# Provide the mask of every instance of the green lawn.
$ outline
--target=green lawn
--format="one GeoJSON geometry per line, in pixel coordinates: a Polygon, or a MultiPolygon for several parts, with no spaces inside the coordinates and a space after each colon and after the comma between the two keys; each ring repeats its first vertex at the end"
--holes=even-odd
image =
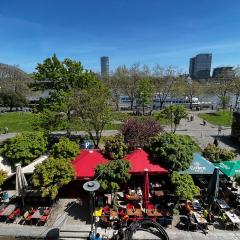
{"type": "Polygon", "coordinates": [[[8,127],[10,133],[11,132],[17,132],[30,131],[34,131],[32,124],[34,120],[34,114],[30,113],[20,112],[12,112],[10,113],[6,113],[0,114],[0,132],[2,133],[5,127],[8,127]]]}
{"type": "MultiPolygon", "coordinates": [[[[5,127],[8,127],[10,133],[11,132],[22,132],[29,131],[31,132],[36,131],[34,128],[33,124],[36,120],[34,113],[18,112],[10,112],[6,113],[0,114],[0,133],[3,133],[5,127]]],[[[124,121],[131,117],[138,118],[137,116],[133,116],[129,113],[125,112],[113,112],[112,115],[112,119],[116,121],[124,121]]],[[[113,123],[108,124],[105,128],[105,130],[117,130],[121,128],[121,124],[113,122],[113,123]]],[[[71,128],[75,130],[84,130],[82,126],[78,123],[72,123],[72,127],[71,128]]],[[[164,119],[160,119],[160,124],[164,125],[168,124],[166,120],[164,119]]],[[[140,116],[140,118],[144,118],[148,118],[148,116],[140,116]]],[[[155,118],[155,115],[152,117],[155,118]]],[[[61,130],[63,129],[58,129],[61,130]]]]}
{"type": "Polygon", "coordinates": [[[218,112],[208,113],[200,113],[198,116],[203,119],[210,123],[215,125],[219,125],[227,127],[231,126],[232,120],[232,112],[228,111],[216,111],[218,112]]]}

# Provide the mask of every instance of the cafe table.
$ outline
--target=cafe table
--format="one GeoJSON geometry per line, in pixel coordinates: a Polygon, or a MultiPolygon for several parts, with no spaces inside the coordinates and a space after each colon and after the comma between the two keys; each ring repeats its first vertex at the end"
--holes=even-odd
{"type": "Polygon", "coordinates": [[[127,209],[127,215],[130,216],[142,217],[143,213],[142,215],[142,210],[140,209],[127,209]]]}
{"type": "Polygon", "coordinates": [[[230,211],[225,211],[225,212],[229,219],[233,224],[233,226],[238,225],[236,224],[240,224],[240,219],[234,212],[230,211]]]}
{"type": "Polygon", "coordinates": [[[146,214],[148,215],[146,216],[153,217],[158,217],[162,216],[162,214],[159,210],[155,209],[147,209],[146,214]]]}
{"type": "Polygon", "coordinates": [[[221,209],[230,209],[229,205],[222,199],[217,199],[217,203],[221,209]]]}
{"type": "Polygon", "coordinates": [[[18,204],[10,204],[2,211],[1,216],[8,216],[16,209],[17,205],[18,204]]]}
{"type": "Polygon", "coordinates": [[[200,212],[193,212],[194,215],[196,219],[197,223],[205,225],[208,223],[206,219],[202,213],[200,212]]]}

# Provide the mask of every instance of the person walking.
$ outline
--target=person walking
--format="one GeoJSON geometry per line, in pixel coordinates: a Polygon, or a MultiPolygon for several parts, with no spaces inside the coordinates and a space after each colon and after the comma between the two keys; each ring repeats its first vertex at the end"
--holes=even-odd
{"type": "Polygon", "coordinates": [[[213,143],[217,148],[219,144],[217,138],[215,138],[213,143]]]}
{"type": "Polygon", "coordinates": [[[222,126],[219,126],[218,129],[218,135],[220,135],[222,131],[222,126]]]}

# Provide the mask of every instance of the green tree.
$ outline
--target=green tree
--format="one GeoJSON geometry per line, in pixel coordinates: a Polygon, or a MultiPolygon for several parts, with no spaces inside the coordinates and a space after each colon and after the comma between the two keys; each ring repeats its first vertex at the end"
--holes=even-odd
{"type": "Polygon", "coordinates": [[[168,133],[166,132],[162,134],[151,138],[150,139],[150,150],[154,157],[155,156],[157,162],[167,168],[174,170],[184,170],[188,169],[191,164],[193,160],[193,153],[198,151],[200,149],[199,148],[193,140],[188,136],[181,135],[177,135],[173,133],[168,133]]]}
{"type": "Polygon", "coordinates": [[[106,142],[105,143],[105,147],[104,152],[107,158],[112,159],[122,159],[125,155],[127,153],[128,149],[127,145],[124,143],[124,139],[122,135],[118,135],[116,136],[107,138],[106,142]]]}
{"type": "Polygon", "coordinates": [[[164,118],[170,121],[171,123],[171,130],[174,134],[176,131],[177,127],[180,123],[181,119],[186,118],[188,114],[187,113],[186,108],[182,105],[171,105],[167,107],[160,113],[159,118],[164,118]],[[174,128],[173,128],[172,124],[173,125],[174,123],[174,128]]]}
{"type": "Polygon", "coordinates": [[[238,175],[235,177],[235,181],[240,188],[240,175],[238,175]]]}
{"type": "Polygon", "coordinates": [[[144,78],[140,80],[137,85],[137,98],[138,106],[141,106],[142,108],[143,114],[144,116],[144,112],[145,106],[149,105],[152,101],[153,91],[153,87],[149,79],[150,78],[144,78]]]}
{"type": "Polygon", "coordinates": [[[3,171],[5,170],[0,169],[0,186],[3,184],[7,177],[7,172],[3,171]]]}
{"type": "Polygon", "coordinates": [[[21,163],[24,166],[30,163],[35,159],[45,152],[47,150],[46,145],[47,147],[47,141],[43,133],[39,132],[34,132],[36,133],[24,133],[20,134],[13,138],[9,139],[7,143],[2,147],[1,152],[2,156],[7,159],[13,164],[17,163],[21,163]]]}
{"type": "Polygon", "coordinates": [[[99,84],[101,84],[97,77],[93,72],[85,70],[84,69],[81,63],[67,58],[62,61],[59,60],[55,54],[50,58],[45,59],[43,63],[37,65],[36,70],[37,70],[34,74],[34,79],[36,80],[35,87],[36,90],[51,89],[49,97],[46,99],[40,99],[37,109],[38,111],[43,112],[43,115],[47,115],[49,122],[45,121],[43,116],[41,119],[40,124],[48,129],[53,128],[57,125],[64,125],[70,135],[70,127],[75,117],[74,113],[75,109],[73,97],[73,92],[89,88],[93,88],[97,89],[99,84]],[[52,113],[50,114],[46,109],[50,110],[52,113]],[[50,125],[51,122],[53,126],[50,125]]]}
{"type": "Polygon", "coordinates": [[[65,161],[67,160],[63,158],[57,159],[51,157],[45,161],[44,162],[37,165],[34,171],[33,176],[33,180],[32,178],[33,185],[36,189],[40,189],[42,197],[46,197],[49,196],[52,200],[55,199],[58,193],[59,188],[67,184],[72,180],[74,179],[74,171],[70,161],[65,161]]]}
{"type": "Polygon", "coordinates": [[[105,192],[106,192],[110,193],[115,192],[120,189],[121,184],[126,183],[130,178],[130,174],[128,173],[130,168],[130,164],[129,161],[123,160],[113,160],[106,164],[104,164],[98,165],[95,171],[96,171],[96,176],[99,176],[98,179],[100,183],[101,189],[105,192]]]}
{"type": "Polygon", "coordinates": [[[184,174],[180,175],[178,172],[174,171],[171,175],[171,181],[173,184],[175,189],[175,193],[178,197],[190,200],[193,200],[193,198],[200,195],[200,188],[195,185],[193,180],[191,176],[188,174],[184,174]]]}
{"type": "Polygon", "coordinates": [[[217,147],[213,144],[208,144],[207,147],[204,148],[203,152],[203,156],[209,160],[209,161],[213,162],[217,162],[231,160],[235,158],[236,157],[236,153],[231,150],[230,150],[223,148],[217,147]]]}
{"type": "Polygon", "coordinates": [[[75,104],[76,114],[79,119],[84,126],[94,144],[95,148],[98,148],[102,135],[102,132],[105,126],[110,122],[111,116],[111,112],[110,101],[111,95],[108,88],[103,85],[99,85],[97,89],[95,88],[90,88],[77,92],[75,92],[74,97],[75,104]]]}
{"type": "Polygon", "coordinates": [[[78,145],[76,142],[69,140],[69,138],[64,137],[60,139],[58,143],[54,144],[50,152],[52,156],[56,159],[61,157],[66,159],[73,160],[77,154],[78,154],[80,150],[78,145]]]}

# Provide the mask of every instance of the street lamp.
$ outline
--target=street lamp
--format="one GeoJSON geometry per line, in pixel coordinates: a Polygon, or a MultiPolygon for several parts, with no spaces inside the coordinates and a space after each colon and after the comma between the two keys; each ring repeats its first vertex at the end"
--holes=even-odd
{"type": "MultiPolygon", "coordinates": [[[[95,220],[93,214],[95,207],[95,191],[97,191],[100,187],[100,185],[98,181],[89,181],[85,183],[84,182],[83,189],[86,191],[90,193],[90,198],[91,214],[91,234],[92,236],[94,232],[93,229],[93,225],[95,228],[95,220]]],[[[95,229],[94,229],[95,231],[97,230],[95,229]]]]}

